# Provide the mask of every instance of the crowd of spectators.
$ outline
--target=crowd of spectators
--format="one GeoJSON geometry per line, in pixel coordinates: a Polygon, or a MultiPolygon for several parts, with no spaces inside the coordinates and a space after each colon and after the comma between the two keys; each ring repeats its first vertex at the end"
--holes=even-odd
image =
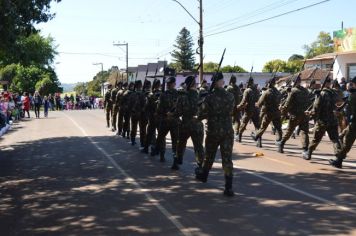
{"type": "Polygon", "coordinates": [[[2,91],[4,92],[0,92],[0,137],[9,130],[14,121],[18,121],[24,118],[31,118],[30,113],[32,109],[35,113],[36,119],[41,118],[41,111],[43,111],[44,117],[48,117],[49,111],[60,110],[72,110],[95,109],[103,109],[103,102],[101,98],[82,96],[76,95],[78,96],[69,95],[65,94],[64,96],[58,93],[53,95],[49,94],[48,96],[42,96],[36,91],[33,96],[29,93],[25,92],[21,95],[17,93],[13,93],[6,91],[2,91]]]}

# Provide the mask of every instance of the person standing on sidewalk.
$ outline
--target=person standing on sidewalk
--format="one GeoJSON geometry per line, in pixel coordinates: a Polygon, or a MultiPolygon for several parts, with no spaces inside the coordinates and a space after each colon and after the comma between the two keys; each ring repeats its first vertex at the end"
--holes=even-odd
{"type": "Polygon", "coordinates": [[[33,99],[35,111],[36,118],[40,118],[40,108],[42,104],[42,99],[38,91],[35,91],[35,93],[33,97],[33,99]]]}

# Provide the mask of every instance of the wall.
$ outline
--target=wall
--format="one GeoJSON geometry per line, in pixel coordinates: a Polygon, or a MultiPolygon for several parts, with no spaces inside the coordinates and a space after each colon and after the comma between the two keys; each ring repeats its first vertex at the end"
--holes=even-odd
{"type": "Polygon", "coordinates": [[[338,55],[338,57],[334,65],[333,70],[333,77],[338,79],[340,81],[342,77],[347,77],[347,64],[354,63],[356,63],[356,52],[354,53],[346,54],[342,54],[338,55]]]}

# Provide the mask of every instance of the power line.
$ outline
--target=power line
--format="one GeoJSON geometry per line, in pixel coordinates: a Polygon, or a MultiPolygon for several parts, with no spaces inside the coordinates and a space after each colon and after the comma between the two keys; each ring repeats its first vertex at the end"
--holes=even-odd
{"type": "Polygon", "coordinates": [[[218,32],[205,35],[204,37],[208,37],[228,32],[242,28],[256,24],[263,22],[283,16],[299,11],[309,8],[331,1],[332,0],[325,0],[313,4],[286,12],[270,17],[266,18],[260,20],[245,24],[235,27],[226,30],[218,31],[218,32]]]}

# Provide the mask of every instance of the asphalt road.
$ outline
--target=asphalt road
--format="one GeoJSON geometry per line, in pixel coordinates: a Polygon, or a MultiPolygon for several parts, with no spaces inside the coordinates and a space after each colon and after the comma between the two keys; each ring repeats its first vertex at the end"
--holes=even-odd
{"type": "Polygon", "coordinates": [[[287,143],[285,154],[277,154],[272,135],[268,130],[265,136],[263,149],[257,149],[246,131],[243,144],[235,143],[234,150],[234,189],[237,196],[230,198],[222,196],[224,181],[219,155],[216,160],[207,183],[197,182],[194,177],[194,157],[191,145],[186,152],[184,162],[180,171],[171,171],[171,154],[167,153],[167,163],[160,163],[157,157],[141,154],[138,150],[138,146],[131,146],[128,141],[115,135],[105,127],[104,113],[101,109],[93,111],[78,111],[50,112],[49,118],[27,120],[14,125],[11,131],[0,139],[0,235],[356,235],[356,147],[351,151],[342,170],[335,169],[328,164],[327,160],[332,157],[332,145],[326,136],[310,162],[301,159],[300,142],[298,138],[287,143]],[[262,152],[263,156],[253,156],[257,152],[262,152]]]}

